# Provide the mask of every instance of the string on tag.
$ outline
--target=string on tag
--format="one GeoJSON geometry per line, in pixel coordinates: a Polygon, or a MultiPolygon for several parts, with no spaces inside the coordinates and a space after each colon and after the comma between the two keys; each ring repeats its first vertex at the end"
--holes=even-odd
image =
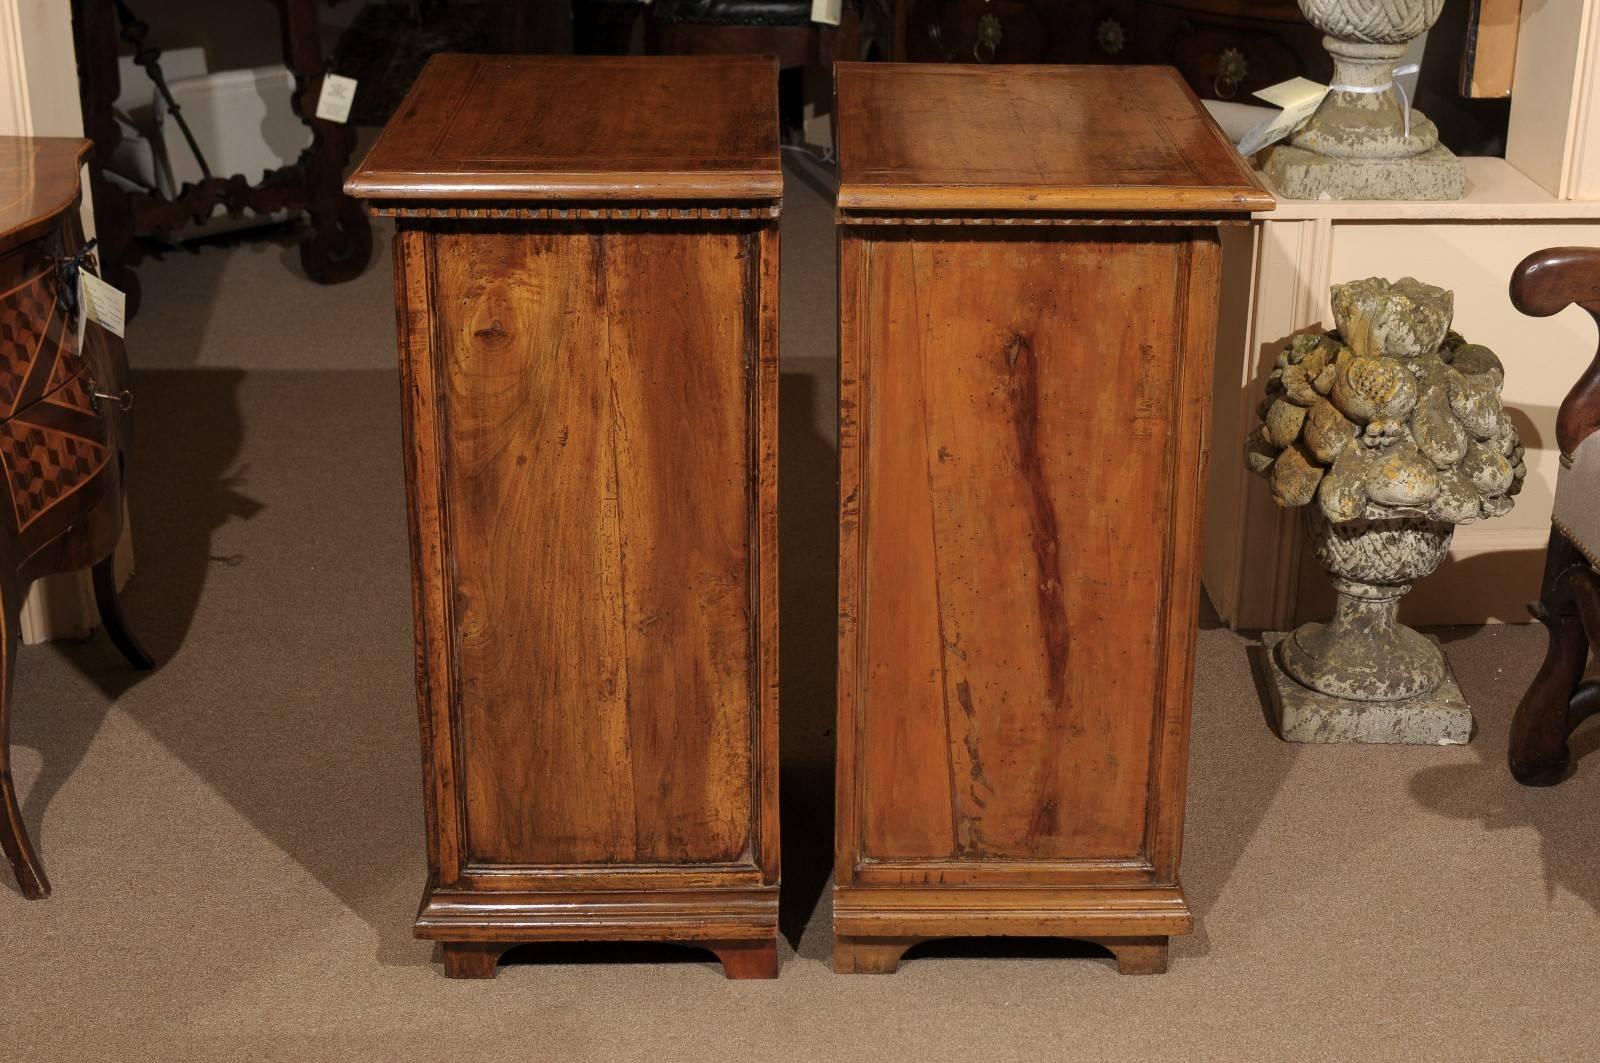
{"type": "Polygon", "coordinates": [[[79,281],[79,272],[87,264],[93,264],[92,253],[97,243],[97,237],[87,241],[76,254],[58,260],[56,267],[58,282],[58,298],[66,310],[69,320],[75,321],[78,313],[79,281]]]}
{"type": "Polygon", "coordinates": [[[1404,139],[1410,139],[1410,124],[1411,102],[1405,88],[1393,78],[1419,73],[1421,67],[1416,63],[1408,63],[1396,67],[1392,73],[1391,80],[1380,86],[1360,86],[1338,83],[1329,86],[1329,92],[1342,92],[1358,94],[1378,94],[1394,89],[1399,93],[1402,108],[1404,139]]]}

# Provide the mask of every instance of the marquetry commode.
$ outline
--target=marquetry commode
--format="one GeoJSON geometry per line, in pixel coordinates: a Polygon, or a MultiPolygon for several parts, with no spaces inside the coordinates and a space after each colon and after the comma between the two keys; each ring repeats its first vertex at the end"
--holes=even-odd
{"type": "Polygon", "coordinates": [[[718,953],[730,978],[775,976],[778,886],[776,466],[779,161],[775,62],[755,57],[675,58],[441,57],[432,60],[346,189],[396,221],[395,262],[430,871],[415,933],[442,942],[447,974],[488,977],[509,945],[532,940],[643,939],[704,945],[718,953]]]}
{"type": "Polygon", "coordinates": [[[841,63],[835,70],[840,161],[840,601],[834,955],[839,972],[893,972],[907,947],[924,939],[972,935],[1038,935],[1092,939],[1108,946],[1126,973],[1164,970],[1168,937],[1193,928],[1179,879],[1219,256],[1218,225],[1273,204],[1173,69],[1156,67],[992,67],[841,63]]]}
{"type": "Polygon", "coordinates": [[[134,666],[145,670],[154,664],[127,629],[117,597],[114,554],[124,527],[125,458],[131,426],[126,349],[120,336],[80,311],[79,274],[97,269],[79,219],[81,167],[92,146],[86,139],[0,136],[0,822],[0,844],[24,896],[43,900],[52,888],[23,820],[10,767],[9,748],[22,604],[35,579],[89,568],[102,623],[113,643],[134,666]]]}

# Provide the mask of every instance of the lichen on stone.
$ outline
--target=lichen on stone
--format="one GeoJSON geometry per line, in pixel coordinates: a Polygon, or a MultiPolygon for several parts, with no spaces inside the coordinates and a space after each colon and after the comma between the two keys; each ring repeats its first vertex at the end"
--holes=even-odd
{"type": "Polygon", "coordinates": [[[1527,475],[1523,447],[1501,401],[1504,369],[1492,351],[1452,333],[1453,293],[1408,277],[1393,282],[1375,277],[1333,286],[1334,331],[1295,336],[1280,353],[1260,408],[1262,422],[1246,441],[1246,462],[1252,470],[1268,478],[1274,498],[1288,508],[1316,503],[1333,523],[1408,515],[1457,525],[1508,512],[1527,475]]]}

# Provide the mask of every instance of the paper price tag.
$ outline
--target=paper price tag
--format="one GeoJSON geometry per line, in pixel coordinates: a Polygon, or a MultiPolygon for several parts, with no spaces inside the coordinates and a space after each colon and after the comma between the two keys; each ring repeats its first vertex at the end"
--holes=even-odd
{"type": "Polygon", "coordinates": [[[836,26],[840,24],[842,16],[842,6],[843,0],[812,0],[811,21],[836,26]]]}
{"type": "Polygon", "coordinates": [[[324,76],[315,116],[319,119],[345,124],[351,110],[358,82],[354,79],[330,73],[324,76]]]}
{"type": "Polygon", "coordinates": [[[1255,127],[1237,145],[1241,155],[1250,156],[1270,145],[1289,136],[1312,115],[1328,91],[1327,87],[1302,77],[1298,77],[1258,91],[1254,95],[1270,104],[1282,108],[1279,114],[1255,127]]]}
{"type": "Polygon", "coordinates": [[[84,269],[79,269],[79,294],[80,336],[82,332],[81,320],[85,319],[94,321],[116,336],[123,337],[125,325],[125,293],[84,269]]]}

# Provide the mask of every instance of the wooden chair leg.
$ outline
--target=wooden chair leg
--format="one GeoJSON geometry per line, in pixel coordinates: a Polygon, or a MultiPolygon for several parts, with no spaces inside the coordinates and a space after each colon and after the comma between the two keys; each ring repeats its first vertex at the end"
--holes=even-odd
{"type": "Polygon", "coordinates": [[[1546,628],[1548,639],[1546,657],[1518,707],[1512,721],[1508,755],[1509,768],[1515,779],[1526,785],[1551,785],[1564,777],[1569,758],[1567,736],[1588,712],[1573,710],[1594,635],[1600,635],[1600,626],[1587,631],[1586,612],[1600,624],[1600,582],[1581,555],[1559,530],[1552,530],[1547,556],[1544,587],[1533,614],[1546,628]]]}
{"type": "MultiPolygon", "coordinates": [[[[33,849],[17,803],[10,761],[10,720],[13,702],[15,664],[20,643],[17,606],[6,600],[0,610],[4,625],[3,646],[0,650],[0,847],[10,863],[22,893],[28,899],[43,899],[51,893],[51,887],[42,865],[33,849]]],[[[21,591],[7,588],[6,596],[20,597],[21,591]]]]}

